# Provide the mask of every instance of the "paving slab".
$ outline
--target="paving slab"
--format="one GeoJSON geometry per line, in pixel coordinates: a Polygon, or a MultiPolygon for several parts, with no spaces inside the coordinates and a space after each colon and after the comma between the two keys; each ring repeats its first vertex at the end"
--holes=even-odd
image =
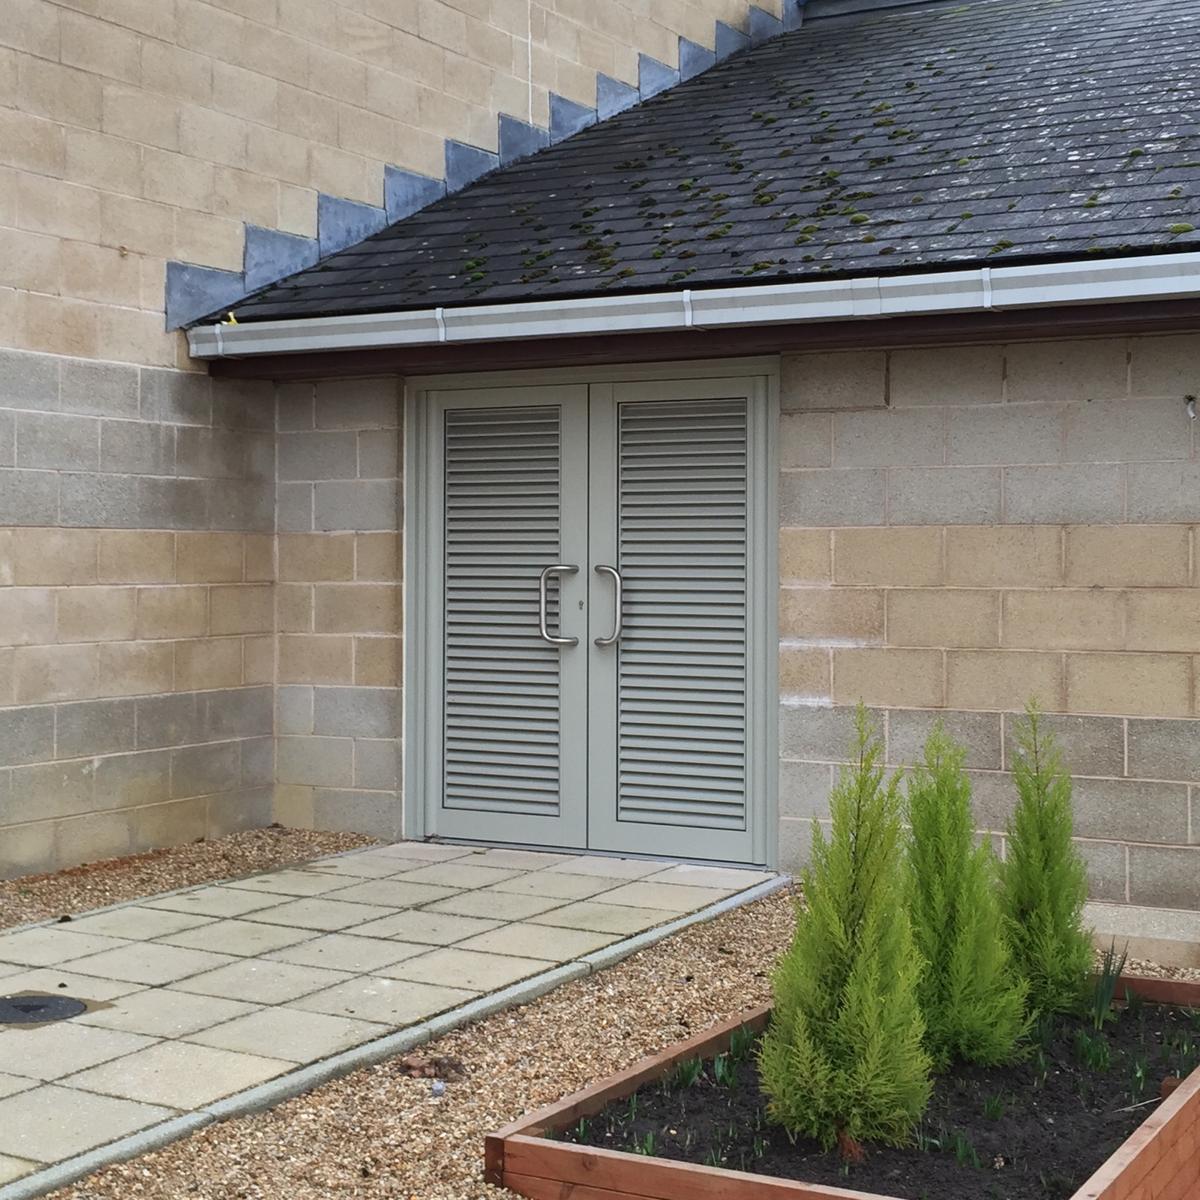
{"type": "Polygon", "coordinates": [[[482,866],[461,860],[425,866],[417,870],[405,873],[405,883],[423,883],[457,889],[469,889],[485,887],[519,875],[519,871],[511,867],[507,868],[482,866]]]}
{"type": "Polygon", "coordinates": [[[230,955],[149,942],[128,942],[118,948],[73,961],[70,965],[75,972],[148,985],[163,985],[235,961],[230,955]]]}
{"type": "Polygon", "coordinates": [[[417,982],[365,975],[291,1002],[288,1007],[398,1026],[413,1024],[475,998],[478,993],[467,989],[433,986],[417,982]]]}
{"type": "Polygon", "coordinates": [[[43,1165],[33,1161],[0,1154],[0,1185],[12,1182],[29,1174],[43,1165]]]}
{"type": "Polygon", "coordinates": [[[73,932],[56,926],[43,926],[20,930],[0,935],[0,961],[27,967],[66,963],[105,950],[122,947],[128,943],[120,939],[73,932]]]}
{"type": "Polygon", "coordinates": [[[303,870],[348,877],[354,879],[386,878],[427,865],[424,861],[416,859],[403,859],[390,856],[369,858],[363,855],[343,855],[325,859],[315,860],[305,865],[303,870]]]}
{"type": "Polygon", "coordinates": [[[347,979],[348,973],[321,968],[260,959],[243,959],[175,983],[173,990],[269,1005],[281,1004],[347,979]]]}
{"type": "Polygon", "coordinates": [[[605,902],[618,905],[664,910],[678,914],[692,911],[720,901],[732,893],[732,889],[699,887],[641,881],[635,881],[604,894],[605,902]]]}
{"type": "Polygon", "coordinates": [[[198,929],[188,930],[161,938],[158,943],[193,949],[208,947],[219,947],[222,954],[233,956],[257,956],[313,938],[312,930],[241,919],[231,919],[209,923],[198,929]]]}
{"type": "Polygon", "coordinates": [[[565,903],[559,898],[505,894],[489,890],[477,890],[462,893],[429,906],[423,911],[497,919],[503,921],[521,920],[565,903]]]}
{"type": "Polygon", "coordinates": [[[268,1047],[273,1057],[288,1059],[297,1064],[311,1062],[380,1036],[390,1030],[391,1026],[292,1008],[274,1007],[239,1017],[190,1036],[187,1040],[199,1044],[253,1055],[268,1047]]]}
{"type": "Polygon", "coordinates": [[[215,918],[225,918],[241,916],[279,903],[279,897],[275,894],[223,885],[210,885],[189,891],[144,901],[146,907],[157,908],[186,913],[192,913],[215,918]]]}
{"type": "Polygon", "coordinates": [[[567,905],[527,918],[530,923],[549,925],[623,935],[632,935],[675,919],[679,914],[672,910],[621,906],[594,900],[590,900],[567,905]]]}
{"type": "Polygon", "coordinates": [[[321,967],[358,974],[364,974],[428,951],[429,945],[416,943],[334,933],[316,937],[302,943],[269,953],[265,957],[275,961],[321,967]]]}
{"type": "Polygon", "coordinates": [[[473,850],[469,858],[457,860],[470,865],[505,868],[514,868],[526,871],[536,871],[553,865],[570,861],[574,856],[549,852],[517,850],[504,848],[491,848],[486,850],[473,850]]]}
{"type": "Polygon", "coordinates": [[[486,890],[521,895],[532,895],[569,900],[582,899],[620,887],[628,881],[595,875],[581,875],[541,870],[524,874],[495,884],[486,890]]]}
{"type": "Polygon", "coordinates": [[[159,1123],[174,1115],[171,1110],[54,1085],[49,1085],[0,1100],[0,1154],[48,1163],[62,1160],[159,1123]]]}
{"type": "Polygon", "coordinates": [[[45,1082],[52,1081],[154,1044],[154,1038],[68,1022],[36,1026],[0,1026],[0,1071],[45,1082]]]}
{"type": "Polygon", "coordinates": [[[447,945],[503,925],[503,920],[459,915],[422,909],[407,911],[355,928],[354,932],[357,936],[430,945],[447,945]]]}
{"type": "Polygon", "coordinates": [[[36,1086],[36,1081],[29,1078],[0,1073],[0,1098],[27,1090],[31,1087],[36,1086]]]}
{"type": "Polygon", "coordinates": [[[645,877],[647,883],[665,883],[714,888],[736,891],[769,880],[773,876],[768,872],[759,872],[735,868],[723,868],[692,864],[679,864],[645,877]]]}
{"type": "Polygon", "coordinates": [[[467,846],[414,842],[400,842],[389,846],[375,847],[366,851],[356,852],[364,857],[402,858],[419,860],[425,863],[441,862],[464,857],[473,853],[472,848],[467,846]]]}
{"type": "Polygon", "coordinates": [[[637,879],[663,870],[663,862],[659,860],[624,859],[608,856],[586,855],[572,858],[549,867],[550,871],[577,874],[606,876],[612,878],[637,879]]]}
{"type": "Polygon", "coordinates": [[[326,873],[291,868],[242,880],[237,884],[241,889],[301,897],[318,896],[345,886],[340,877],[326,873]]]}
{"type": "Polygon", "coordinates": [[[388,977],[446,987],[458,987],[478,992],[496,991],[521,979],[558,965],[556,961],[478,952],[455,946],[433,950],[424,955],[403,961],[385,970],[388,977]]]}
{"type": "Polygon", "coordinates": [[[321,897],[313,897],[293,900],[271,908],[258,911],[254,917],[255,921],[323,932],[334,932],[395,914],[395,907],[355,903],[321,897]]]}
{"type": "Polygon", "coordinates": [[[87,1002],[107,1002],[144,989],[137,983],[87,976],[55,967],[30,969],[4,978],[3,989],[6,994],[14,994],[22,992],[63,993],[87,1002]]]}
{"type": "Polygon", "coordinates": [[[131,905],[71,920],[70,928],[72,932],[90,933],[130,940],[145,941],[199,928],[212,923],[212,918],[194,913],[177,912],[138,905],[131,905]]]}
{"type": "Polygon", "coordinates": [[[257,1010],[258,1006],[242,1001],[159,988],[151,988],[123,997],[120,1003],[92,1010],[74,1019],[73,1024],[91,1025],[161,1038],[176,1038],[185,1036],[257,1010]]]}
{"type": "Polygon", "coordinates": [[[559,962],[568,962],[599,949],[618,939],[618,934],[527,923],[512,923],[457,943],[460,949],[559,962]]]}
{"type": "Polygon", "coordinates": [[[390,879],[377,879],[349,884],[327,898],[355,903],[378,905],[395,910],[416,907],[458,894],[459,889],[455,887],[410,881],[410,874],[390,879]]]}
{"type": "Polygon", "coordinates": [[[235,1052],[181,1041],[164,1041],[136,1053],[70,1077],[65,1082],[72,1088],[117,1098],[170,1107],[185,1111],[194,1109],[283,1073],[295,1065],[285,1060],[235,1052]]]}

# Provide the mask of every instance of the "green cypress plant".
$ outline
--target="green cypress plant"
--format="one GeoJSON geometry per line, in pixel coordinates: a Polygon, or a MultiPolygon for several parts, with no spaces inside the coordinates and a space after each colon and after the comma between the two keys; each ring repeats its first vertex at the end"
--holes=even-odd
{"type": "Polygon", "coordinates": [[[904,898],[903,848],[897,780],[884,783],[880,746],[865,710],[859,706],[854,764],[844,770],[830,800],[832,828],[828,841],[814,821],[812,864],[803,874],[805,906],[798,911],[794,941],[773,975],[775,1010],[760,1049],[760,1072],[771,1118],[793,1134],[814,1137],[828,1149],[836,1143],[849,1161],[862,1158],[864,1140],[899,1145],[907,1141],[929,1102],[931,1061],[923,1045],[924,1027],[917,998],[917,981],[923,966],[914,946],[904,898]]]}
{"type": "Polygon", "coordinates": [[[974,845],[970,783],[963,767],[966,752],[937,724],[925,742],[924,761],[911,775],[907,789],[907,813],[911,831],[907,863],[909,908],[916,947],[927,963],[917,990],[926,1027],[926,1045],[936,1063],[943,1066],[953,1059],[989,1064],[1009,1062],[1026,1027],[1025,1010],[1026,987],[1014,971],[995,885],[994,857],[989,843],[974,845]]]}
{"type": "Polygon", "coordinates": [[[1030,1007],[1038,1013],[1075,1011],[1081,1004],[1093,958],[1091,941],[1081,922],[1087,889],[1085,867],[1072,842],[1072,784],[1053,736],[1043,730],[1038,706],[1031,702],[1017,730],[1018,749],[1012,770],[1020,799],[1008,828],[1007,854],[1001,868],[1002,903],[1017,969],[1028,982],[1030,1007]]]}

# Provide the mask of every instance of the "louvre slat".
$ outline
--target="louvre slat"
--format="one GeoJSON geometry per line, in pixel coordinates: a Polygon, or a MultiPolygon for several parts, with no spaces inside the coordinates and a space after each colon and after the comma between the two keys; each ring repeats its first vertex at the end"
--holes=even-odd
{"type": "Polygon", "coordinates": [[[748,419],[744,399],[708,401],[622,404],[618,420],[618,546],[625,591],[624,631],[618,654],[618,812],[621,820],[730,829],[745,828],[747,460],[748,419]]]}
{"type": "MultiPolygon", "coordinates": [[[[445,591],[443,806],[486,813],[556,815],[560,785],[559,715],[561,683],[558,655],[537,635],[539,571],[558,557],[560,542],[560,422],[557,408],[455,409],[445,413],[444,467],[445,591]]],[[[551,592],[550,618],[557,620],[557,589],[551,592]]]]}

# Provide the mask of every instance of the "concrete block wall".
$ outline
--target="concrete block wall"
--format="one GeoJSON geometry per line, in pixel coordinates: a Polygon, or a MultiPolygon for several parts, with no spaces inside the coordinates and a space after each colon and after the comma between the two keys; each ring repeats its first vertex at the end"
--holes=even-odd
{"type": "Polygon", "coordinates": [[[200,375],[79,359],[0,351],[0,876],[27,873],[270,822],[273,778],[274,389],[269,385],[222,383],[200,375]]]}
{"type": "Polygon", "coordinates": [[[812,817],[826,815],[829,787],[849,744],[849,713],[860,699],[875,710],[892,765],[911,764],[936,718],[969,746],[979,828],[1002,835],[1015,798],[1011,777],[1013,716],[1034,696],[1050,715],[1076,782],[1076,829],[1097,899],[1189,909],[1200,908],[1200,495],[1197,425],[1188,418],[1183,397],[1200,389],[1200,334],[1154,337],[785,356],[782,373],[781,464],[781,815],[784,865],[803,861],[812,817]]]}
{"type": "Polygon", "coordinates": [[[354,831],[393,839],[401,834],[400,763],[401,709],[401,380],[390,378],[283,385],[279,390],[278,481],[278,581],[276,595],[278,650],[276,818],[285,824],[354,831]]]}
{"type": "MultiPolygon", "coordinates": [[[[658,61],[669,79],[678,67],[682,36],[703,56],[714,46],[720,21],[735,38],[743,38],[752,7],[747,0],[672,0],[650,5],[634,0],[278,0],[138,0],[120,4],[88,0],[5,0],[0,28],[0,261],[0,347],[186,369],[181,338],[164,334],[164,282],[168,260],[241,273],[246,264],[246,227],[312,238],[317,234],[318,195],[382,209],[387,166],[439,181],[447,175],[447,144],[461,145],[464,157],[491,164],[499,152],[497,115],[509,114],[509,129],[550,125],[550,93],[570,107],[560,121],[597,102],[597,78],[605,75],[626,103],[637,99],[641,56],[658,61]]],[[[759,0],[759,14],[782,15],[782,0],[759,0]]],[[[342,225],[365,210],[341,207],[342,225]]]]}

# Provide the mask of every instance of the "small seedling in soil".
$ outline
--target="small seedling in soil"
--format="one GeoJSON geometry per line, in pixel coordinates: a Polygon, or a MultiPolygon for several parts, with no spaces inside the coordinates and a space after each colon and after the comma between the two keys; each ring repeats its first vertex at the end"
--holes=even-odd
{"type": "Polygon", "coordinates": [[[703,1075],[703,1062],[698,1058],[692,1058],[676,1064],[667,1079],[667,1090],[672,1091],[681,1090],[693,1087],[703,1075]]]}
{"type": "Polygon", "coordinates": [[[1003,1094],[997,1093],[986,1098],[983,1107],[984,1116],[992,1120],[998,1120],[1004,1115],[1007,1106],[1003,1094]]]}
{"type": "Polygon", "coordinates": [[[720,1087],[733,1087],[736,1083],[734,1064],[729,1054],[723,1054],[715,1057],[712,1064],[714,1082],[720,1087]]]}
{"type": "Polygon", "coordinates": [[[980,1160],[977,1152],[970,1139],[960,1132],[953,1134],[952,1146],[957,1162],[961,1165],[969,1165],[976,1168],[980,1168],[980,1160]]]}
{"type": "Polygon", "coordinates": [[[1114,941],[1104,953],[1101,968],[1095,979],[1091,1000],[1090,1013],[1094,1030],[1101,1030],[1107,1022],[1113,1019],[1113,1003],[1119,978],[1123,972],[1128,958],[1127,948],[1118,956],[1114,941]]]}
{"type": "Polygon", "coordinates": [[[1135,1102],[1139,1101],[1146,1090],[1148,1075],[1148,1064],[1145,1058],[1139,1057],[1134,1064],[1132,1076],[1131,1099],[1135,1102]]]}
{"type": "Polygon", "coordinates": [[[635,1153],[646,1156],[653,1156],[655,1152],[656,1139],[653,1131],[648,1131],[640,1137],[635,1139],[633,1145],[633,1149],[635,1153]]]}
{"type": "Polygon", "coordinates": [[[757,1035],[749,1028],[743,1026],[733,1032],[730,1040],[729,1057],[734,1062],[742,1062],[747,1060],[752,1053],[757,1040],[757,1035]]]}
{"type": "Polygon", "coordinates": [[[1074,1047],[1077,1060],[1092,1071],[1101,1072],[1107,1071],[1112,1063],[1108,1043],[1103,1037],[1091,1034],[1082,1029],[1075,1032],[1074,1047]]]}

